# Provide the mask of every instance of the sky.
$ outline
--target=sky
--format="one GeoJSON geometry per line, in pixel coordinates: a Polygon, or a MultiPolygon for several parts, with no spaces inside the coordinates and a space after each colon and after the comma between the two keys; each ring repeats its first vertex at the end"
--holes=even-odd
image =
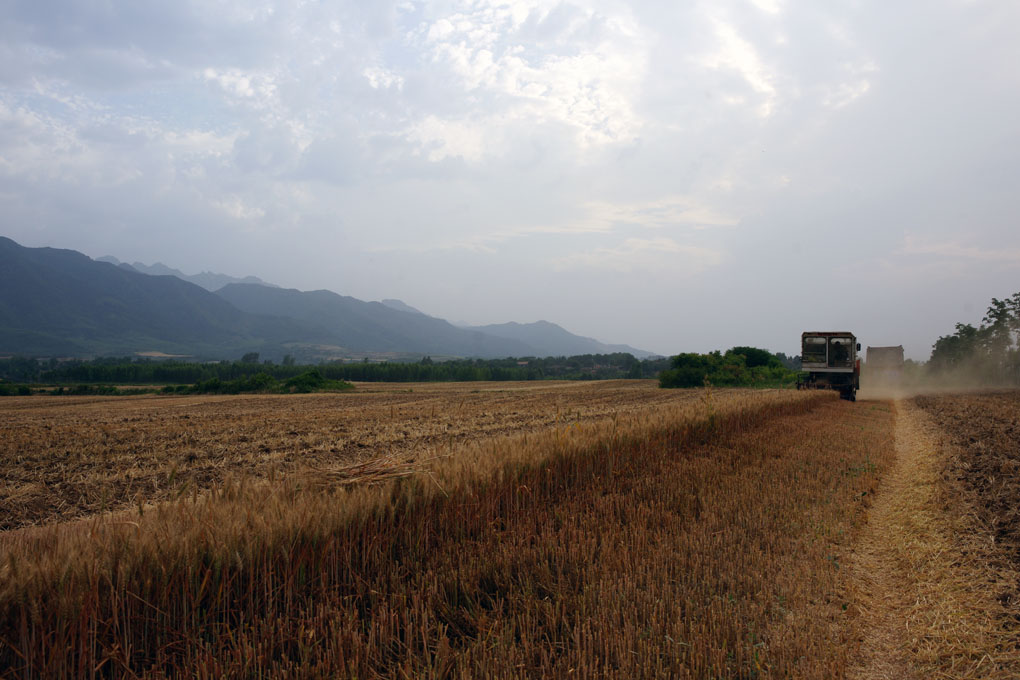
{"type": "Polygon", "coordinates": [[[26,246],[71,248],[88,255],[260,278],[301,290],[328,289],[367,300],[398,298],[432,315],[472,324],[550,320],[577,334],[666,354],[750,345],[795,354],[803,330],[851,330],[864,345],[904,345],[908,357],[925,361],[936,338],[952,333],[956,322],[979,323],[990,300],[1020,292],[1020,2],[971,0],[875,1],[714,0],[702,2],[554,2],[481,0],[421,2],[57,0],[0,0],[0,233],[26,246]]]}

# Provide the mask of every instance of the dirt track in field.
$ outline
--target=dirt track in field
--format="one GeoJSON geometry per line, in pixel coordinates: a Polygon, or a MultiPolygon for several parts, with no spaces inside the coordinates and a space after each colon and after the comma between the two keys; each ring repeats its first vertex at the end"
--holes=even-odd
{"type": "Polygon", "coordinates": [[[858,658],[848,677],[865,680],[928,678],[1020,678],[1020,609],[1016,594],[1020,583],[1013,530],[1020,530],[1013,518],[1020,497],[1016,465],[1016,427],[1020,413],[1020,392],[987,395],[948,395],[896,401],[896,461],[880,487],[851,564],[863,635],[858,658]]]}
{"type": "Polygon", "coordinates": [[[912,586],[908,575],[901,562],[903,556],[899,547],[911,529],[907,526],[925,502],[934,474],[930,443],[906,405],[901,401],[896,408],[896,463],[885,476],[869,514],[868,525],[857,546],[851,568],[857,576],[858,602],[863,619],[865,636],[861,642],[861,656],[848,676],[865,680],[910,680],[921,677],[915,672],[908,644],[909,633],[907,626],[912,586]]]}

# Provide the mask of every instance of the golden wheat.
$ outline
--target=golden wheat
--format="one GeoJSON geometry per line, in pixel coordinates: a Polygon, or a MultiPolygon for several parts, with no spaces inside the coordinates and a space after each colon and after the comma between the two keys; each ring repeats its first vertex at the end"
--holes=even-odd
{"type": "Polygon", "coordinates": [[[414,460],[435,459],[413,471],[399,458],[315,479],[300,474],[277,479],[241,478],[198,494],[68,525],[9,532],[0,539],[0,659],[13,672],[50,677],[112,676],[193,677],[305,676],[510,677],[699,677],[761,674],[834,677],[843,669],[853,623],[842,615],[839,561],[887,454],[890,414],[835,402],[825,393],[700,391],[600,421],[559,416],[552,428],[455,446],[435,444],[414,460]],[[373,485],[348,483],[360,476],[373,485]]]}
{"type": "Polygon", "coordinates": [[[320,469],[353,464],[384,456],[413,457],[426,450],[446,449],[483,438],[544,429],[566,422],[586,422],[692,398],[690,392],[658,390],[654,381],[613,381],[609,382],[469,383],[414,385],[362,384],[356,393],[305,395],[94,397],[33,397],[0,399],[0,530],[78,518],[172,498],[219,484],[232,476],[269,477],[292,474],[306,465],[320,469]]]}

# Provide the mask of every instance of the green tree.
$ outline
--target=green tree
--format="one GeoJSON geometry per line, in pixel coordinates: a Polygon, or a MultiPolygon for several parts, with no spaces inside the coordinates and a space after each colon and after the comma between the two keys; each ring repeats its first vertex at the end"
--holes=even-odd
{"type": "Polygon", "coordinates": [[[967,377],[998,382],[1020,383],[1020,292],[1006,299],[993,298],[979,327],[968,324],[956,323],[954,334],[940,337],[934,344],[928,366],[929,372],[940,373],[955,372],[967,377]]]}
{"type": "Polygon", "coordinates": [[[934,345],[929,365],[933,370],[943,371],[957,367],[976,356],[979,348],[979,329],[969,324],[956,323],[955,328],[955,333],[948,336],[941,336],[934,345]]]}
{"type": "Polygon", "coordinates": [[[726,354],[740,355],[744,357],[746,367],[751,368],[762,366],[776,365],[780,363],[777,357],[767,350],[753,347],[743,346],[738,346],[729,350],[726,354]]]}

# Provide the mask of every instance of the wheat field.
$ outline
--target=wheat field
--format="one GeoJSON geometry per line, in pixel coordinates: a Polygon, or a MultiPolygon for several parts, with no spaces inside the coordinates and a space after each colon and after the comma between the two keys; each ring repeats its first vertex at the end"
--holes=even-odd
{"type": "Polygon", "coordinates": [[[132,464],[159,483],[135,484],[130,499],[75,505],[75,512],[28,513],[0,536],[0,667],[5,677],[806,677],[841,677],[854,653],[859,623],[847,601],[845,557],[891,453],[891,409],[881,403],[850,405],[828,393],[769,390],[658,390],[646,381],[528,386],[401,386],[327,397],[159,398],[4,403],[20,429],[61,439],[57,447],[35,443],[34,460],[83,468],[90,456],[72,449],[75,426],[94,457],[108,447],[108,477],[132,464]],[[228,460],[205,477],[192,472],[228,460]]]}

